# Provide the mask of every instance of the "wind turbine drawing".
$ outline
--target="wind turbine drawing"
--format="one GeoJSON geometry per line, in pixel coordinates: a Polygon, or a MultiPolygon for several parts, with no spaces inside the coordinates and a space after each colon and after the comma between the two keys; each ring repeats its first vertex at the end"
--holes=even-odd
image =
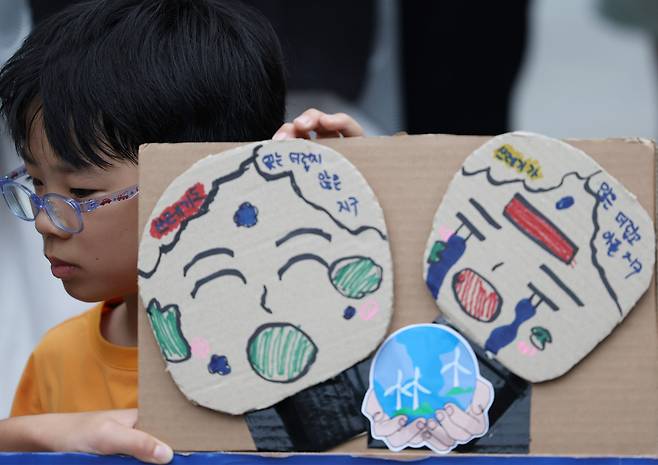
{"type": "Polygon", "coordinates": [[[402,379],[403,375],[402,371],[398,369],[397,383],[387,388],[384,393],[385,397],[396,393],[396,410],[400,410],[402,406],[402,396],[413,397],[412,405],[412,409],[415,410],[419,407],[418,391],[428,394],[432,392],[418,382],[421,377],[421,373],[419,367],[415,367],[413,380],[402,386],[402,379]],[[413,388],[413,393],[409,392],[409,388],[413,388]]]}
{"type": "Polygon", "coordinates": [[[406,386],[402,386],[402,370],[398,369],[397,374],[397,383],[387,388],[384,393],[384,396],[388,396],[396,392],[396,410],[401,409],[402,403],[401,395],[403,395],[411,397],[413,395],[407,390],[406,386]]]}
{"type": "Polygon", "coordinates": [[[414,376],[413,380],[404,385],[403,389],[407,389],[412,386],[413,390],[413,408],[414,412],[419,406],[418,391],[420,391],[428,395],[431,391],[426,388],[419,383],[419,378],[420,380],[421,375],[419,367],[415,367],[414,376]]]}
{"type": "Polygon", "coordinates": [[[453,370],[453,387],[460,387],[459,380],[459,371],[467,375],[471,374],[471,371],[459,364],[460,355],[461,355],[460,347],[456,347],[454,354],[455,355],[453,361],[445,365],[441,370],[441,374],[443,374],[452,368],[453,370]]]}

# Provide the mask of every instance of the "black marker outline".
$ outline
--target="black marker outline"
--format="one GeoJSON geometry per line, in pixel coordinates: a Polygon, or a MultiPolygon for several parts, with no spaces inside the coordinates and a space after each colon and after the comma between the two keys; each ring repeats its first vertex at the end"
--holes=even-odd
{"type": "Polygon", "coordinates": [[[560,188],[563,184],[566,178],[570,176],[575,176],[578,180],[587,181],[593,176],[603,171],[602,170],[598,170],[587,176],[583,176],[574,171],[566,173],[562,176],[561,180],[557,185],[545,188],[534,188],[527,185],[524,179],[515,179],[500,181],[493,179],[490,173],[492,167],[488,167],[471,172],[466,171],[466,167],[462,166],[461,171],[463,176],[467,177],[471,176],[475,176],[482,173],[486,174],[487,181],[494,186],[500,186],[508,184],[520,183],[523,184],[525,190],[532,193],[537,193],[548,192],[560,188]]]}
{"type": "Polygon", "coordinates": [[[541,303],[545,303],[554,311],[559,311],[560,309],[558,305],[556,304],[541,291],[535,286],[529,281],[527,285],[532,292],[532,293],[540,298],[540,302],[534,308],[538,308],[541,303]]]}
{"type": "Polygon", "coordinates": [[[195,255],[189,263],[184,266],[183,271],[183,276],[186,276],[187,272],[196,262],[204,258],[211,256],[217,255],[224,254],[234,257],[234,252],[230,249],[222,247],[218,247],[205,250],[195,255]]]}
{"type": "Polygon", "coordinates": [[[288,178],[292,188],[296,195],[306,203],[315,209],[325,213],[334,223],[338,228],[342,229],[355,236],[367,231],[372,230],[376,232],[382,240],[387,241],[387,236],[377,228],[373,226],[361,226],[355,229],[350,228],[334,218],[332,214],[324,208],[306,199],[303,195],[295,180],[294,173],[290,170],[274,175],[269,174],[262,172],[257,162],[259,155],[258,150],[264,145],[260,144],[253,148],[252,155],[240,163],[239,168],[229,174],[213,180],[211,189],[208,193],[204,202],[194,214],[182,221],[171,242],[166,244],[161,244],[158,249],[158,257],[155,264],[151,270],[147,271],[138,269],[138,276],[145,279],[149,279],[154,275],[158,268],[163,254],[167,253],[174,249],[180,238],[190,221],[208,213],[209,206],[214,200],[218,192],[221,185],[236,179],[240,177],[251,168],[254,167],[258,174],[267,181],[277,180],[283,178],[288,178]]]}
{"type": "Polygon", "coordinates": [[[546,264],[541,264],[540,269],[552,279],[558,287],[559,287],[576,303],[578,307],[584,307],[583,303],[573,290],[568,287],[546,264]]]}
{"type": "Polygon", "coordinates": [[[281,384],[286,384],[294,382],[306,375],[316,360],[319,349],[312,338],[298,326],[296,326],[290,323],[280,322],[276,322],[274,323],[267,323],[257,327],[249,338],[246,345],[246,353],[247,359],[252,370],[255,374],[266,381],[281,384]],[[262,332],[270,328],[274,328],[276,327],[291,327],[300,332],[311,344],[314,350],[303,370],[295,377],[288,380],[275,380],[269,379],[263,376],[255,369],[250,357],[250,350],[249,350],[253,340],[257,338],[262,332]]]}
{"type": "Polygon", "coordinates": [[[471,172],[468,172],[463,165],[461,171],[463,176],[474,176],[483,173],[485,173],[488,182],[494,186],[498,186],[515,183],[521,183],[528,192],[535,193],[547,192],[561,187],[565,180],[569,176],[574,176],[580,180],[585,181],[583,188],[595,201],[592,213],[592,219],[594,231],[590,240],[591,259],[593,265],[597,271],[603,285],[616,306],[620,315],[623,316],[623,314],[617,295],[608,280],[605,271],[598,261],[596,255],[598,251],[594,243],[600,227],[598,223],[598,206],[600,202],[596,193],[594,193],[589,184],[592,179],[597,175],[603,173],[602,169],[597,170],[587,176],[583,176],[576,172],[571,172],[564,174],[559,184],[548,188],[530,188],[523,179],[518,179],[502,181],[497,181],[492,178],[490,172],[492,167],[488,167],[471,172]]]}
{"type": "Polygon", "coordinates": [[[191,352],[191,347],[182,330],[181,323],[181,315],[180,310],[177,304],[170,304],[163,307],[161,305],[157,298],[152,298],[146,308],[147,316],[153,334],[161,354],[166,361],[172,363],[178,363],[186,361],[190,359],[192,355],[191,352]],[[160,342],[156,336],[152,321],[151,313],[156,312],[163,314],[171,311],[173,311],[175,316],[175,324],[179,334],[187,349],[185,357],[178,360],[173,360],[166,356],[160,342]]]}
{"type": "Polygon", "coordinates": [[[263,308],[267,313],[271,314],[273,313],[271,309],[265,305],[268,290],[267,289],[266,285],[263,285],[263,292],[261,296],[260,303],[261,308],[263,308]]]}
{"type": "Polygon", "coordinates": [[[471,268],[467,267],[455,273],[452,278],[451,288],[453,293],[453,296],[455,300],[464,314],[477,321],[485,323],[491,323],[497,319],[501,312],[503,303],[503,297],[492,283],[479,273],[471,268]],[[459,278],[458,278],[462,273],[469,271],[486,283],[495,293],[498,298],[497,306],[490,319],[481,319],[468,312],[468,311],[464,306],[460,298],[456,289],[456,285],[459,278]]]}
{"type": "Polygon", "coordinates": [[[373,226],[361,226],[355,229],[350,228],[334,218],[332,214],[327,209],[308,200],[304,196],[296,181],[293,171],[291,170],[284,171],[278,174],[271,174],[263,172],[258,165],[256,158],[258,157],[257,150],[263,145],[260,145],[254,149],[253,161],[254,167],[260,176],[267,181],[277,180],[283,178],[288,178],[295,193],[298,197],[310,206],[317,210],[321,211],[328,215],[337,227],[346,231],[353,235],[358,235],[368,230],[373,230],[379,235],[381,239],[387,241],[387,236],[377,228],[373,226]]]}
{"type": "Polygon", "coordinates": [[[194,299],[200,287],[208,283],[209,282],[224,276],[233,276],[238,278],[242,280],[245,285],[247,284],[247,281],[243,274],[237,269],[222,269],[196,281],[194,288],[191,292],[191,297],[194,299]]]}
{"type": "Polygon", "coordinates": [[[603,268],[599,263],[596,257],[598,250],[596,249],[595,242],[596,237],[600,228],[598,221],[598,208],[600,201],[597,194],[593,192],[593,191],[589,185],[591,178],[584,183],[584,188],[585,192],[591,195],[595,200],[594,207],[592,213],[592,221],[594,225],[594,230],[590,242],[591,255],[592,263],[596,269],[606,290],[616,305],[620,315],[623,316],[623,313],[617,297],[616,293],[608,281],[603,268]]]}
{"type": "Polygon", "coordinates": [[[456,212],[456,216],[462,223],[462,225],[469,229],[470,233],[476,236],[479,241],[484,241],[486,238],[461,212],[456,212]]]}
{"type": "Polygon", "coordinates": [[[330,233],[328,233],[323,230],[319,228],[299,228],[290,232],[283,237],[279,239],[275,242],[275,246],[278,247],[289,240],[300,235],[309,234],[320,236],[330,242],[332,241],[332,237],[330,233]]]}
{"type": "Polygon", "coordinates": [[[282,279],[283,275],[290,267],[296,263],[301,261],[312,260],[317,262],[323,265],[327,269],[329,269],[329,264],[321,257],[317,255],[309,253],[304,253],[291,257],[277,272],[280,281],[282,279]]]}
{"type": "Polygon", "coordinates": [[[494,228],[498,230],[502,229],[502,226],[494,220],[492,216],[486,211],[482,205],[473,198],[469,198],[469,201],[471,204],[485,220],[488,223],[494,228]]]}
{"type": "Polygon", "coordinates": [[[353,256],[343,257],[336,260],[329,266],[328,271],[329,279],[332,285],[336,291],[346,298],[358,300],[362,299],[366,296],[374,293],[379,290],[384,279],[384,271],[382,267],[374,260],[370,257],[362,256],[353,256]],[[333,277],[333,273],[337,265],[341,262],[349,260],[353,261],[356,260],[363,260],[363,259],[371,261],[379,271],[380,279],[377,285],[377,287],[370,291],[365,293],[359,297],[351,297],[347,296],[339,289],[338,289],[334,283],[333,277]]]}

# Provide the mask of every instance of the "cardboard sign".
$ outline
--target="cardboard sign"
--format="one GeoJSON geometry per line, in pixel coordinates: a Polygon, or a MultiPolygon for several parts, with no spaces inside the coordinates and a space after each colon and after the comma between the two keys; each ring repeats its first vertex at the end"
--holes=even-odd
{"type": "MultiPolygon", "coordinates": [[[[533,385],[530,400],[529,453],[543,455],[656,455],[658,433],[658,401],[656,397],[658,345],[655,283],[652,279],[651,286],[620,325],[586,357],[565,375],[550,382],[533,385]]],[[[417,136],[329,139],[319,141],[322,145],[340,152],[361,172],[375,193],[384,212],[394,264],[395,301],[389,333],[408,325],[429,323],[437,318],[437,305],[424,283],[425,251],[434,216],[451,180],[470,154],[490,139],[486,137],[424,135],[417,136]]],[[[139,428],[165,441],[177,450],[257,451],[257,446],[243,416],[225,414],[195,405],[183,395],[165,369],[167,365],[155,340],[146,308],[140,304],[139,321],[139,428]]],[[[170,183],[200,159],[243,144],[233,143],[189,144],[150,144],[140,148],[140,231],[148,231],[155,216],[180,201],[190,185],[184,186],[164,204],[154,207],[170,183]]],[[[570,141],[570,145],[586,152],[609,173],[633,191],[645,211],[653,215],[655,207],[655,145],[650,140],[608,140],[570,141]]],[[[364,455],[407,460],[427,456],[428,450],[408,449],[398,452],[369,448],[368,436],[361,435],[332,449],[335,454],[364,455]]],[[[307,423],[319,428],[336,417],[308,418],[307,423]]],[[[180,230],[180,226],[163,237],[167,241],[180,230]]],[[[502,217],[497,222],[517,228],[502,217]]],[[[171,303],[158,298],[161,308],[171,303]]],[[[497,440],[488,433],[482,440],[497,440]]],[[[235,365],[228,356],[229,364],[234,371],[235,365]]],[[[231,220],[238,208],[230,212],[231,220]]],[[[210,192],[204,183],[205,195],[210,192]]]]}
{"type": "Polygon", "coordinates": [[[452,181],[435,216],[425,255],[425,281],[444,316],[514,373],[534,383],[561,376],[583,358],[622,321],[648,287],[653,274],[655,251],[654,225],[648,215],[629,191],[583,152],[563,142],[534,134],[512,133],[495,137],[470,155],[452,181]]]}
{"type": "Polygon", "coordinates": [[[370,355],[385,335],[392,313],[392,274],[390,250],[381,207],[361,174],[343,156],[332,150],[305,140],[251,144],[203,159],[175,179],[159,199],[143,232],[139,256],[140,293],[155,337],[168,370],[181,391],[190,401],[212,409],[233,414],[267,407],[303,389],[330,378],[370,355]]]}

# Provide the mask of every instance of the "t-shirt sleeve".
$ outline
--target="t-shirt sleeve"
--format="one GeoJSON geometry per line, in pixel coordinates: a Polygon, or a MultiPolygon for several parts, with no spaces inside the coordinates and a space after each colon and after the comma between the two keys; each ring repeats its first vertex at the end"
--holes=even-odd
{"type": "Polygon", "coordinates": [[[34,354],[32,354],[29,359],[20,380],[14,397],[10,415],[13,417],[20,416],[46,413],[42,406],[34,354]]]}

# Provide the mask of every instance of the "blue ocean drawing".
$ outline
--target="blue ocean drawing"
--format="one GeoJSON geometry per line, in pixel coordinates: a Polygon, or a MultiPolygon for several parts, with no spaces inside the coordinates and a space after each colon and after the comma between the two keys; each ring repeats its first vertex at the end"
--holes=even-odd
{"type": "Polygon", "coordinates": [[[479,373],[476,359],[471,349],[463,338],[451,329],[444,326],[432,324],[407,326],[391,335],[380,348],[373,363],[371,375],[371,385],[384,412],[391,418],[400,415],[406,415],[409,422],[419,418],[432,418],[437,410],[443,408],[446,403],[453,403],[465,411],[471,403],[479,373]]]}

